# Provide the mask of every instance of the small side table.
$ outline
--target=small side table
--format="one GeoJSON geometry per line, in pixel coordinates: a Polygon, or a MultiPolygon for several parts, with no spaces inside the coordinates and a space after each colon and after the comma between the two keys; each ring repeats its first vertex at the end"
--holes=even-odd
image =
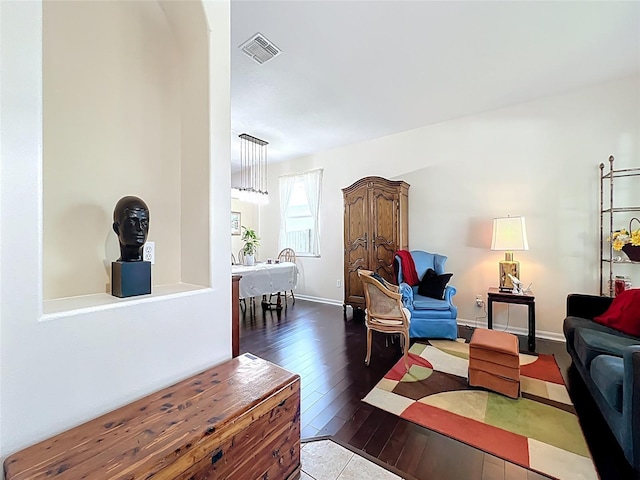
{"type": "Polygon", "coordinates": [[[520,304],[528,306],[528,349],[530,352],[534,352],[536,347],[535,332],[535,297],[533,293],[521,294],[514,294],[510,292],[500,292],[498,288],[491,287],[488,291],[487,295],[488,299],[487,303],[488,309],[488,328],[492,330],[493,324],[492,314],[493,306],[493,302],[497,302],[513,304],[520,304]]]}

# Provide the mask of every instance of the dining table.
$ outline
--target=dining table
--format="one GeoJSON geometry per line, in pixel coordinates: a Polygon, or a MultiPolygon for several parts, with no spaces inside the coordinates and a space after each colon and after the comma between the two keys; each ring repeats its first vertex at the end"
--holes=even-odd
{"type": "Polygon", "coordinates": [[[274,305],[279,311],[282,307],[280,292],[294,290],[297,284],[298,270],[296,263],[292,262],[280,262],[276,263],[258,262],[251,266],[245,265],[232,265],[232,275],[241,275],[239,286],[239,298],[244,299],[248,299],[262,295],[263,297],[262,304],[263,308],[269,308],[274,305]],[[272,304],[268,301],[266,295],[277,294],[277,304],[272,304]]]}

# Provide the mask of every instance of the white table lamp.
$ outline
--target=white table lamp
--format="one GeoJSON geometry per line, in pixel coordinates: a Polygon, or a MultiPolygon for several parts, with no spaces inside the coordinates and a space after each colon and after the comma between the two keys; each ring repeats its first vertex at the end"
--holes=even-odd
{"type": "Polygon", "coordinates": [[[516,217],[506,217],[494,218],[493,223],[493,232],[491,250],[498,251],[505,251],[505,259],[499,262],[499,273],[500,281],[499,286],[501,291],[511,291],[514,286],[508,275],[510,274],[519,279],[520,279],[520,264],[513,257],[513,251],[529,250],[524,217],[518,216],[516,217]]]}

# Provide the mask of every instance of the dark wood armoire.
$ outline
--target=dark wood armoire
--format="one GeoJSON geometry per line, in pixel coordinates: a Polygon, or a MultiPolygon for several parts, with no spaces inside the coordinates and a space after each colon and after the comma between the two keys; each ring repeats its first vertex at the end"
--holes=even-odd
{"type": "Polygon", "coordinates": [[[395,250],[408,249],[408,194],[409,184],[403,181],[393,181],[378,177],[372,176],[363,178],[343,189],[344,207],[344,303],[343,308],[346,316],[346,306],[350,305],[354,308],[364,308],[365,302],[363,287],[356,271],[363,269],[374,271],[386,279],[395,283],[393,265],[395,250]]]}

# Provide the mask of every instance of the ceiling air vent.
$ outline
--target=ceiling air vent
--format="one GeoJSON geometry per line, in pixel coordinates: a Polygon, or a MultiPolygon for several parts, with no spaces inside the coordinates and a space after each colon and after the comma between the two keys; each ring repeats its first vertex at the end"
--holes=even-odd
{"type": "Polygon", "coordinates": [[[250,57],[259,64],[263,64],[282,53],[275,45],[260,33],[258,33],[238,47],[244,52],[244,53],[250,57]]]}

